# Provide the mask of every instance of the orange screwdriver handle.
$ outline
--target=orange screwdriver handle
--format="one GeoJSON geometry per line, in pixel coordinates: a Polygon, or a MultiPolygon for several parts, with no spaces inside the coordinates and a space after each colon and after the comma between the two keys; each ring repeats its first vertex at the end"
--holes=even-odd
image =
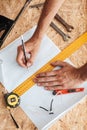
{"type": "Polygon", "coordinates": [[[61,89],[55,90],[53,91],[53,95],[54,95],[67,94],[76,92],[80,92],[84,91],[84,88],[74,88],[70,89],[61,89]]]}

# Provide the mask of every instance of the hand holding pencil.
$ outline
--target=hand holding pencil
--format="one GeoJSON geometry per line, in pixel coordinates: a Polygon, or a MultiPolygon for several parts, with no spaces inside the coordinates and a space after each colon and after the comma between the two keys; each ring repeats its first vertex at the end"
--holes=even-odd
{"type": "Polygon", "coordinates": [[[22,45],[18,46],[17,51],[17,56],[16,60],[20,66],[24,67],[24,68],[32,66],[32,65],[34,62],[39,49],[41,41],[39,39],[33,38],[33,37],[26,42],[25,43],[22,35],[21,40],[21,44],[22,45]]]}

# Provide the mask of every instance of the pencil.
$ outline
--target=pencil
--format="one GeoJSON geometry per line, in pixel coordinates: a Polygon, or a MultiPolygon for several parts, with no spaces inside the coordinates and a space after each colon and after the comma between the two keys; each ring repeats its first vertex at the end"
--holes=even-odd
{"type": "Polygon", "coordinates": [[[24,42],[23,35],[21,35],[21,38],[23,51],[25,63],[26,66],[27,64],[27,58],[25,48],[24,42]]]}

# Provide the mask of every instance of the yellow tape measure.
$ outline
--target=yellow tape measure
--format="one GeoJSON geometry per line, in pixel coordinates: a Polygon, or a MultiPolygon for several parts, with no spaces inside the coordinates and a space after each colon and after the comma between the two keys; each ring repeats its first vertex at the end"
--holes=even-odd
{"type": "Polygon", "coordinates": [[[87,42],[87,32],[86,32],[73,42],[61,52],[58,54],[46,64],[35,73],[26,80],[15,89],[14,88],[13,93],[15,93],[19,95],[20,97],[22,95],[35,84],[33,81],[33,80],[35,77],[35,75],[41,72],[45,71],[49,71],[53,69],[53,66],[50,65],[50,63],[58,60],[65,60],[67,58],[73,53],[80,48],[83,44],[87,42]]]}
{"type": "Polygon", "coordinates": [[[14,108],[18,106],[19,106],[20,102],[20,98],[16,93],[10,92],[12,93],[8,93],[4,94],[5,101],[7,106],[7,108],[14,108]]]}

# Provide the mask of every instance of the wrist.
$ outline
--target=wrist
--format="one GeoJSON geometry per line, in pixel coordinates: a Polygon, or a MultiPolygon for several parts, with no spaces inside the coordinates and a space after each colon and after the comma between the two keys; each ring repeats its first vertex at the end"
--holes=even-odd
{"type": "Polygon", "coordinates": [[[43,39],[44,35],[41,30],[42,29],[37,28],[35,31],[35,32],[32,37],[34,39],[40,41],[43,39]]]}
{"type": "Polygon", "coordinates": [[[36,37],[37,36],[33,36],[25,43],[27,48],[31,46],[33,47],[38,46],[40,45],[41,41],[41,39],[36,37]]]}
{"type": "Polygon", "coordinates": [[[31,38],[30,41],[34,43],[34,45],[38,45],[39,43],[39,46],[42,40],[42,37],[39,37],[37,33],[37,35],[34,34],[31,38]]]}

